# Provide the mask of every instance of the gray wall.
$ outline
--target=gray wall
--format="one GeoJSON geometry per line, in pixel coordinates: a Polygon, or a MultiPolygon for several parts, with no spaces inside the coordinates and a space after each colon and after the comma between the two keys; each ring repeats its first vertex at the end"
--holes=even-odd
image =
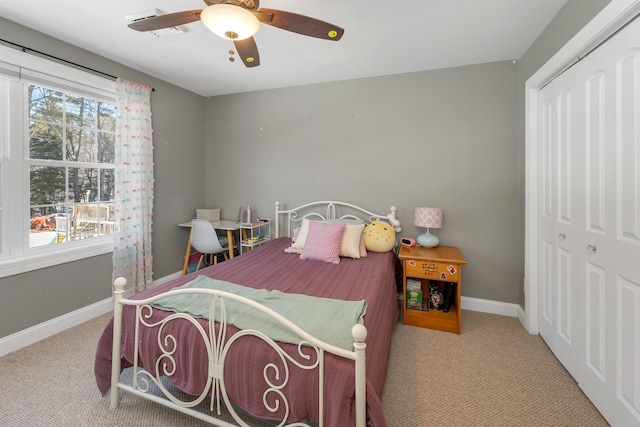
{"type": "MultiPolygon", "coordinates": [[[[154,137],[155,187],[154,232],[153,237],[154,251],[154,277],[159,278],[181,270],[187,233],[176,224],[193,217],[194,208],[204,204],[204,188],[205,164],[202,155],[204,148],[204,98],[198,95],[80,49],[0,18],[0,38],[114,75],[152,86],[157,90],[152,95],[154,137]]],[[[0,338],[111,297],[111,253],[78,261],[0,279],[0,338]]]]}
{"type": "Polygon", "coordinates": [[[425,230],[413,226],[413,207],[418,206],[442,207],[444,214],[443,229],[432,231],[440,237],[441,244],[459,246],[469,263],[464,269],[463,295],[507,302],[517,302],[522,275],[518,250],[522,245],[516,136],[518,67],[509,61],[439,70],[218,97],[207,100],[206,203],[233,215],[241,204],[256,206],[261,216],[273,217],[273,204],[277,199],[289,207],[319,199],[350,201],[379,212],[386,212],[391,204],[397,206],[404,236],[414,237],[425,230]]]}

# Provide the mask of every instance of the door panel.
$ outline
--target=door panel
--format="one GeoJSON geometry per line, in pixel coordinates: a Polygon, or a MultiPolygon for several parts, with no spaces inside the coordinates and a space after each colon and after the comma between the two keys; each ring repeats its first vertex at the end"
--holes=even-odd
{"type": "Polygon", "coordinates": [[[557,109],[557,131],[558,137],[557,147],[558,181],[557,179],[558,221],[562,224],[571,226],[572,222],[572,196],[573,192],[572,185],[573,158],[572,153],[572,93],[570,89],[565,90],[556,97],[557,109]]]}
{"type": "MultiPolygon", "coordinates": [[[[541,254],[540,277],[542,282],[540,288],[540,308],[541,312],[539,328],[551,349],[555,349],[556,302],[557,278],[555,257],[557,233],[556,218],[556,161],[556,137],[555,102],[552,91],[541,93],[540,147],[541,187],[540,219],[542,223],[540,241],[541,254]]],[[[549,83],[552,87],[554,82],[549,83]]]]}
{"type": "Polygon", "coordinates": [[[617,343],[616,354],[618,362],[616,396],[626,410],[633,414],[636,420],[640,420],[640,370],[638,365],[640,358],[640,325],[638,321],[638,313],[640,313],[640,283],[629,280],[619,275],[617,279],[618,297],[618,315],[617,324],[621,339],[617,343]]]}
{"type": "Polygon", "coordinates": [[[640,72],[638,64],[640,61],[638,51],[621,59],[618,64],[617,97],[618,120],[617,124],[619,129],[618,140],[618,174],[617,178],[618,186],[619,218],[619,238],[633,245],[640,245],[640,175],[640,143],[638,129],[640,109],[640,89],[637,77],[640,76],[640,72]]]}
{"type": "Polygon", "coordinates": [[[586,367],[590,370],[591,374],[595,376],[601,387],[606,381],[606,327],[605,311],[606,291],[606,285],[605,270],[597,265],[587,262],[586,273],[586,323],[585,321],[586,333],[585,338],[586,344],[585,351],[586,355],[585,360],[586,367]]]}
{"type": "Polygon", "coordinates": [[[580,228],[576,223],[576,219],[584,218],[584,214],[574,208],[580,193],[575,191],[574,182],[583,181],[582,164],[575,161],[583,156],[576,152],[576,143],[584,133],[580,124],[582,117],[573,104],[577,92],[579,100],[582,88],[567,83],[572,81],[566,77],[576,72],[570,69],[567,73],[549,84],[541,93],[540,103],[542,107],[541,134],[541,168],[540,175],[543,181],[543,191],[541,205],[541,258],[546,265],[539,275],[546,281],[542,284],[540,333],[556,356],[572,375],[576,375],[578,352],[575,348],[581,338],[576,336],[574,329],[576,323],[580,318],[580,307],[575,304],[580,295],[576,293],[576,280],[579,276],[576,272],[576,254],[579,242],[577,238],[580,228]]]}
{"type": "MultiPolygon", "coordinates": [[[[555,285],[554,264],[552,260],[553,256],[553,243],[545,240],[542,243],[542,254],[541,258],[542,280],[543,282],[541,288],[542,295],[541,298],[542,318],[545,323],[545,332],[552,328],[555,322],[555,308],[553,303],[555,292],[554,294],[555,285]]],[[[548,335],[551,333],[546,333],[543,335],[548,335]]]]}
{"type": "Polygon", "coordinates": [[[565,342],[567,346],[571,346],[573,339],[573,323],[572,319],[573,311],[573,263],[572,254],[568,251],[560,247],[557,252],[558,256],[557,265],[558,276],[557,285],[557,310],[558,314],[557,319],[557,332],[559,336],[565,342]]]}
{"type": "Polygon", "coordinates": [[[588,232],[604,235],[606,225],[605,206],[606,208],[605,187],[605,150],[606,144],[605,133],[605,75],[603,71],[599,71],[587,79],[586,86],[586,103],[585,108],[586,114],[586,133],[585,137],[586,151],[586,172],[585,176],[586,182],[586,228],[588,232]]]}

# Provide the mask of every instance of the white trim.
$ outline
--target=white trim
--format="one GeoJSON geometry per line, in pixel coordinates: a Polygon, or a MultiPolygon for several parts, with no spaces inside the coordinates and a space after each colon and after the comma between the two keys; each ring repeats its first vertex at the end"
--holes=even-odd
{"type": "Polygon", "coordinates": [[[66,330],[104,314],[113,311],[114,303],[112,297],[98,302],[42,323],[0,339],[0,356],[2,356],[32,344],[66,330]]]}
{"type": "Polygon", "coordinates": [[[170,281],[174,279],[176,279],[182,276],[182,272],[181,270],[174,273],[153,281],[153,287],[155,287],[161,285],[170,281]]]}
{"type": "Polygon", "coordinates": [[[110,253],[113,251],[113,237],[109,235],[104,238],[100,237],[75,242],[67,248],[57,248],[55,252],[50,251],[45,252],[39,248],[31,248],[31,251],[21,256],[8,256],[0,259],[0,278],[23,273],[30,271],[57,265],[78,260],[110,253]]]}
{"type": "Polygon", "coordinates": [[[529,333],[534,334],[539,333],[538,314],[538,297],[539,287],[538,268],[539,264],[538,253],[538,197],[539,193],[538,182],[538,92],[543,86],[577,59],[581,57],[618,30],[640,12],[640,0],[613,0],[532,76],[525,83],[525,151],[526,155],[525,214],[525,278],[524,282],[525,302],[524,312],[518,316],[529,333]]]}
{"type": "Polygon", "coordinates": [[[521,307],[517,304],[475,298],[461,296],[461,309],[475,311],[506,316],[513,317],[518,317],[518,308],[521,307]]]}
{"type": "Polygon", "coordinates": [[[525,311],[519,304],[517,308],[518,310],[517,316],[523,326],[530,334],[534,335],[538,334],[538,331],[534,332],[531,332],[531,329],[529,323],[529,319],[525,311]]]}

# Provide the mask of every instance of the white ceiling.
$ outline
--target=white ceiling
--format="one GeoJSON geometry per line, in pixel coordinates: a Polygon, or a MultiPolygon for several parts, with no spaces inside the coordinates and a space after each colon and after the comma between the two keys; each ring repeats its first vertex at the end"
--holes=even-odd
{"type": "Polygon", "coordinates": [[[211,96],[366,77],[377,76],[520,58],[567,0],[261,0],[260,7],[290,11],[333,23],[345,29],[344,37],[338,42],[315,39],[265,25],[254,37],[259,49],[261,65],[248,70],[239,59],[230,63],[228,51],[234,48],[232,42],[217,37],[198,22],[184,25],[185,33],[162,37],[129,29],[124,16],[152,9],[167,13],[206,7],[204,0],[0,0],[0,16],[205,96],[211,96]]]}

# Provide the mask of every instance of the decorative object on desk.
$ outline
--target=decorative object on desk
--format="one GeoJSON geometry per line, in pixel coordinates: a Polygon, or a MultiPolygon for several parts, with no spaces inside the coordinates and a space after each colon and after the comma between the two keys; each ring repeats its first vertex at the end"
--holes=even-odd
{"type": "Polygon", "coordinates": [[[439,240],[437,236],[433,235],[429,232],[429,229],[434,228],[442,228],[442,210],[438,208],[424,207],[416,207],[414,211],[414,225],[420,227],[426,227],[427,229],[426,233],[417,236],[416,240],[418,244],[424,247],[430,248],[438,246],[439,240]]]}
{"type": "Polygon", "coordinates": [[[432,281],[430,284],[429,307],[436,310],[441,310],[443,306],[443,296],[439,289],[437,282],[432,281]]]}
{"type": "Polygon", "coordinates": [[[220,209],[215,208],[217,209],[196,209],[196,218],[199,219],[205,219],[209,221],[219,221],[220,219],[220,209]]]}
{"type": "Polygon", "coordinates": [[[256,211],[255,209],[252,209],[250,205],[246,205],[248,206],[242,206],[239,208],[238,215],[238,222],[241,223],[245,223],[247,224],[252,222],[252,218],[257,218],[256,211]]]}

